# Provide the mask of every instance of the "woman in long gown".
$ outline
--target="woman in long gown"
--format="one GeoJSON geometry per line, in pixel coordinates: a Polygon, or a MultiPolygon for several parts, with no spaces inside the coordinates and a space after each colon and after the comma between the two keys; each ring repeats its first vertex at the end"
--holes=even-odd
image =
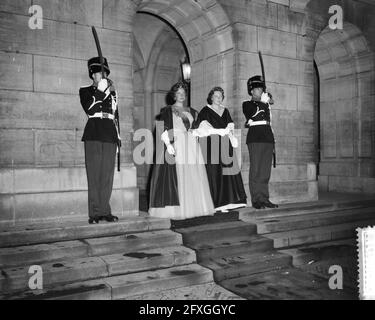
{"type": "Polygon", "coordinates": [[[187,90],[185,84],[179,82],[172,87],[171,92],[175,99],[175,103],[162,109],[158,120],[163,122],[163,131],[160,136],[156,131],[156,139],[160,138],[164,144],[156,154],[156,163],[152,173],[150,187],[150,198],[149,215],[157,217],[178,220],[208,215],[213,215],[215,211],[210,192],[204,161],[197,138],[191,132],[195,127],[198,114],[195,110],[189,107],[184,108],[183,104],[186,97],[187,90]]]}
{"type": "Polygon", "coordinates": [[[198,116],[200,139],[203,152],[207,156],[206,166],[209,184],[212,197],[214,204],[216,210],[226,212],[233,209],[247,206],[246,195],[236,155],[233,149],[238,147],[238,140],[233,136],[234,124],[228,109],[221,104],[224,99],[224,90],[220,87],[215,87],[210,92],[207,99],[208,104],[201,110],[198,116]]]}

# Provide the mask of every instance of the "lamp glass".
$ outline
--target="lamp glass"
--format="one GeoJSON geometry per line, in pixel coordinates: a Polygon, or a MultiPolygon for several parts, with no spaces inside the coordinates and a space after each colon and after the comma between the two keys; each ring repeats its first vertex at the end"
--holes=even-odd
{"type": "Polygon", "coordinates": [[[182,71],[184,80],[188,82],[189,80],[190,82],[191,70],[191,66],[188,62],[184,62],[182,65],[182,71]]]}

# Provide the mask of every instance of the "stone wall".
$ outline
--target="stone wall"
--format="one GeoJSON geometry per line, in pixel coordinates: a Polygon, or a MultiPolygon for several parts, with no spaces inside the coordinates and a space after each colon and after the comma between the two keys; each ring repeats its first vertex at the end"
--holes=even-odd
{"type": "MultiPolygon", "coordinates": [[[[313,200],[317,198],[316,177],[307,177],[307,164],[314,165],[317,157],[316,142],[314,136],[315,129],[314,116],[314,95],[313,40],[306,38],[306,15],[302,12],[296,12],[290,5],[289,1],[239,1],[219,0],[232,23],[236,49],[234,54],[233,87],[233,114],[239,128],[243,127],[245,118],[242,113],[242,102],[249,99],[246,83],[249,77],[261,73],[258,51],[262,52],[264,62],[268,90],[274,95],[275,103],[272,107],[272,114],[273,128],[276,140],[277,168],[273,170],[271,179],[270,192],[273,200],[280,202],[313,200]]],[[[248,180],[249,155],[245,142],[247,130],[242,129],[242,145],[243,175],[246,185],[248,180]]]]}
{"type": "Polygon", "coordinates": [[[321,190],[375,194],[375,54],[375,22],[373,18],[375,14],[375,6],[370,4],[366,1],[356,1],[348,0],[332,1],[312,0],[305,9],[309,17],[308,26],[313,37],[316,41],[314,56],[319,70],[320,77],[321,141],[321,158],[319,184],[321,190]],[[329,17],[328,8],[335,4],[341,5],[344,12],[344,23],[343,30],[333,31],[327,27],[329,17]]]}
{"type": "Polygon", "coordinates": [[[115,81],[120,97],[120,119],[123,144],[122,153],[123,172],[115,173],[116,185],[112,200],[113,211],[121,215],[135,214],[138,209],[137,190],[131,150],[133,124],[132,113],[133,98],[132,77],[132,37],[131,30],[133,13],[135,8],[131,1],[95,0],[64,0],[54,1],[9,0],[0,2],[0,67],[1,71],[0,90],[0,174],[2,183],[0,189],[0,223],[16,223],[30,219],[56,217],[87,217],[87,187],[84,166],[83,144],[81,138],[86,118],[79,101],[78,91],[80,86],[90,84],[87,68],[87,59],[97,55],[95,44],[91,30],[92,25],[96,27],[102,47],[103,53],[108,59],[112,71],[111,78],[115,81]],[[43,29],[30,29],[28,25],[29,19],[28,11],[31,4],[39,4],[43,10],[43,29]],[[132,199],[125,204],[124,198],[132,199]]]}

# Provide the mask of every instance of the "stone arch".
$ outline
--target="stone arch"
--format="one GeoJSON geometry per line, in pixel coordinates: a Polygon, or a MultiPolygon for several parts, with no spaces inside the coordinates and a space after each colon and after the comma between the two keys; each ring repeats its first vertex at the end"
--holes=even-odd
{"type": "Polygon", "coordinates": [[[299,2],[298,7],[293,9],[305,13],[303,38],[304,50],[304,59],[311,61],[315,60],[321,81],[320,88],[320,118],[321,156],[319,184],[321,190],[332,191],[374,193],[375,187],[375,172],[374,101],[374,91],[375,39],[374,35],[375,23],[373,17],[375,13],[375,6],[365,1],[341,0],[304,0],[299,2]],[[343,8],[344,18],[344,26],[343,30],[332,31],[328,26],[331,15],[328,8],[333,5],[338,5],[343,8]]]}
{"type": "Polygon", "coordinates": [[[374,53],[359,27],[345,21],[343,30],[331,30],[328,26],[319,34],[314,51],[314,58],[318,68],[320,79],[321,142],[320,182],[323,189],[331,191],[342,191],[372,193],[375,186],[375,155],[374,114],[375,90],[374,53]]]}
{"type": "MultiPolygon", "coordinates": [[[[139,13],[149,14],[165,22],[174,28],[180,38],[173,39],[172,35],[165,31],[168,27],[161,30],[155,39],[151,50],[145,59],[145,66],[142,74],[144,86],[144,127],[151,129],[154,122],[154,117],[165,104],[163,94],[170,88],[160,86],[160,84],[167,84],[173,77],[173,70],[163,67],[166,53],[174,44],[178,46],[177,41],[182,41],[185,50],[180,50],[177,54],[182,58],[187,55],[192,66],[191,97],[193,107],[200,107],[205,100],[209,88],[213,85],[222,84],[223,75],[222,66],[223,57],[229,52],[233,51],[234,47],[232,36],[232,28],[226,13],[216,0],[143,0],[135,2],[134,13],[139,13]]],[[[145,180],[145,173],[149,170],[144,165],[143,172],[138,174],[139,186],[144,187],[141,182],[145,180]]],[[[178,69],[174,81],[178,80],[180,63],[176,59],[175,64],[178,69]]],[[[133,24],[137,22],[137,14],[132,16],[133,24]]],[[[227,65],[233,65],[232,61],[227,65]]]]}
{"type": "Polygon", "coordinates": [[[306,15],[305,20],[306,36],[317,40],[320,34],[327,26],[330,18],[329,9],[332,5],[340,5],[343,9],[345,21],[357,27],[363,34],[367,41],[370,48],[375,52],[375,40],[372,32],[375,28],[375,22],[373,18],[375,14],[375,5],[371,5],[364,0],[355,1],[353,0],[301,0],[300,9],[304,11],[306,15]]]}
{"type": "MultiPolygon", "coordinates": [[[[172,84],[175,83],[180,75],[180,62],[186,54],[185,49],[179,37],[174,30],[156,17],[147,15],[140,13],[139,20],[136,22],[148,30],[141,30],[136,26],[133,42],[134,44],[133,54],[134,76],[133,75],[134,98],[134,130],[144,128],[153,130],[155,117],[165,104],[165,97],[172,84]],[[139,44],[138,41],[142,41],[146,35],[150,36],[147,42],[139,44]],[[152,35],[147,32],[151,27],[153,31],[152,35]],[[147,22],[150,25],[146,26],[147,22]]],[[[145,164],[143,165],[137,165],[137,177],[138,185],[143,191],[146,187],[150,166],[145,164]]],[[[133,147],[135,148],[138,142],[134,142],[133,147]]]]}
{"type": "Polygon", "coordinates": [[[151,13],[164,19],[174,26],[183,39],[187,47],[190,58],[192,63],[203,59],[212,54],[212,46],[217,53],[229,50],[234,47],[231,30],[229,26],[230,22],[224,10],[216,1],[208,0],[199,0],[195,1],[191,0],[182,0],[178,1],[166,0],[143,0],[138,7],[138,11],[151,13]]]}
{"type": "MultiPolygon", "coordinates": [[[[177,1],[167,0],[144,0],[139,2],[137,9],[138,12],[150,13],[165,20],[175,28],[183,40],[186,47],[192,68],[191,97],[192,105],[199,108],[212,84],[224,86],[224,81],[223,60],[228,59],[228,65],[233,65],[233,56],[229,56],[228,53],[234,51],[234,43],[232,33],[232,27],[226,13],[220,4],[215,0],[181,0],[177,1]]],[[[227,97],[233,96],[232,92],[228,92],[227,97]]]]}

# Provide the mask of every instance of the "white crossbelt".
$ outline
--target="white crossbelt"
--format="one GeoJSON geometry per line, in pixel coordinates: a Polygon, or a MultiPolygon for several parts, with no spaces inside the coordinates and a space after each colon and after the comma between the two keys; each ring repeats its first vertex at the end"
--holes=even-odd
{"type": "Polygon", "coordinates": [[[109,113],[103,112],[98,112],[96,113],[87,117],[92,118],[110,119],[113,120],[115,119],[114,115],[109,113]]]}
{"type": "Polygon", "coordinates": [[[270,125],[270,122],[265,120],[261,120],[263,121],[251,121],[249,125],[250,126],[266,125],[270,125]]]}

